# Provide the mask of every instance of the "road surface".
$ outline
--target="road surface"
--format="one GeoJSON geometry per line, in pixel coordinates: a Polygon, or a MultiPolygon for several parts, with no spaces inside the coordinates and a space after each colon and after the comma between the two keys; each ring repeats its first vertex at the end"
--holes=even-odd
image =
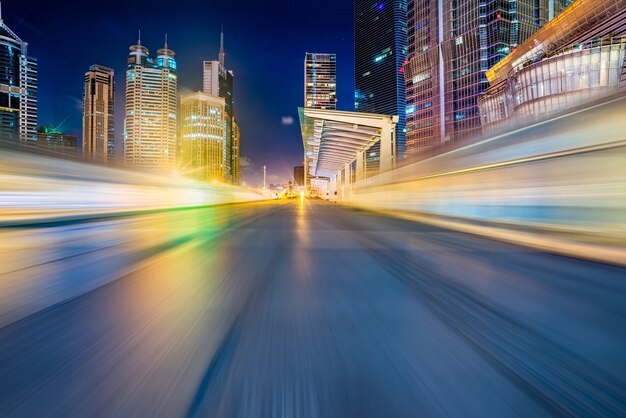
{"type": "Polygon", "coordinates": [[[319,417],[512,416],[529,417],[579,415],[617,416],[626,414],[626,269],[557,256],[470,235],[348,209],[316,201],[300,200],[153,213],[139,216],[34,225],[0,230],[0,417],[319,417]]]}

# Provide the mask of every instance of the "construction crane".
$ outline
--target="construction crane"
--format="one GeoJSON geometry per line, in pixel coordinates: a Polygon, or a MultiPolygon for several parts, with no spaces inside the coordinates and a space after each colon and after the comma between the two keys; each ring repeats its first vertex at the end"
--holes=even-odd
{"type": "Polygon", "coordinates": [[[71,116],[71,114],[68,114],[56,127],[52,127],[50,128],[51,132],[56,133],[60,133],[60,128],[71,116]]]}

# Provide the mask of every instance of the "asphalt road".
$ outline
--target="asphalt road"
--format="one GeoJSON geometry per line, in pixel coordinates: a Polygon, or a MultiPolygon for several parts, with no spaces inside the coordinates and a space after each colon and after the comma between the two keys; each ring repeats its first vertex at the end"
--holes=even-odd
{"type": "Polygon", "coordinates": [[[567,258],[469,235],[311,201],[298,200],[286,203],[264,203],[167,212],[131,217],[0,229],[0,417],[264,417],[567,416],[626,416],[626,269],[567,258]]]}

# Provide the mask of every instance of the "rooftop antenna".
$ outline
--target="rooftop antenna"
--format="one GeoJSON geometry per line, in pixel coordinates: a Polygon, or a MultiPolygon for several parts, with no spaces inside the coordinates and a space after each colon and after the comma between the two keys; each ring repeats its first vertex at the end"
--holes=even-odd
{"type": "Polygon", "coordinates": [[[224,68],[225,62],[224,42],[224,41],[223,23],[221,27],[220,43],[219,62],[221,67],[224,68]]]}
{"type": "Polygon", "coordinates": [[[165,40],[164,49],[168,49],[168,35],[166,32],[165,36],[165,40]]]}
{"type": "Polygon", "coordinates": [[[138,41],[137,45],[141,46],[141,29],[139,29],[138,36],[138,41]]]}
{"type": "Polygon", "coordinates": [[[0,25],[3,24],[2,15],[2,5],[0,1],[0,25]]]}

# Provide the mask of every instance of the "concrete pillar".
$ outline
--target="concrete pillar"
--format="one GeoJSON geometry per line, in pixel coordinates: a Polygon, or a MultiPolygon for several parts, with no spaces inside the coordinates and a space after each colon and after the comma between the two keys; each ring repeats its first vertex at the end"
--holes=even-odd
{"type": "Polygon", "coordinates": [[[356,162],[356,183],[358,183],[362,182],[365,178],[365,152],[363,152],[359,151],[358,153],[357,151],[356,162]]]}
{"type": "Polygon", "coordinates": [[[339,184],[341,185],[340,196],[341,200],[345,200],[345,195],[347,186],[346,181],[346,174],[345,169],[339,171],[339,174],[341,178],[341,180],[339,184]]]}
{"type": "Polygon", "coordinates": [[[391,119],[386,120],[381,130],[380,149],[380,161],[379,172],[382,173],[393,169],[394,162],[393,159],[393,153],[394,135],[393,124],[391,119]]]}
{"type": "Polygon", "coordinates": [[[330,181],[328,195],[328,199],[331,200],[335,200],[336,198],[335,193],[337,189],[337,176],[335,175],[336,176],[331,176],[330,181]]]}

